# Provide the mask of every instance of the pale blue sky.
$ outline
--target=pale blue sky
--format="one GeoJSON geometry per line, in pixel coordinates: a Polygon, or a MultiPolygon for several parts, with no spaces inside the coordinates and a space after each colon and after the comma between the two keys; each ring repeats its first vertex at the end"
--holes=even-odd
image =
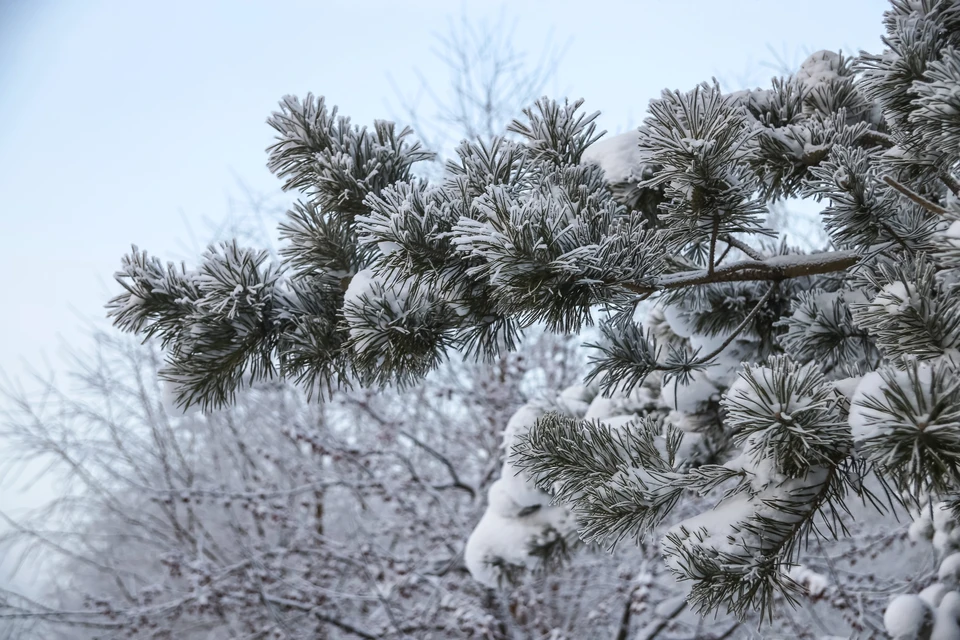
{"type": "MultiPolygon", "coordinates": [[[[360,124],[390,115],[388,75],[406,89],[415,86],[415,67],[431,78],[441,70],[430,52],[434,35],[462,12],[474,19],[495,18],[502,6],[491,2],[421,0],[410,2],[182,1],[0,0],[0,281],[3,291],[0,319],[0,369],[16,377],[26,362],[57,355],[58,335],[73,344],[84,339],[76,314],[100,318],[108,290],[115,291],[111,276],[131,242],[165,258],[183,258],[188,234],[184,219],[200,230],[202,218],[223,218],[238,176],[256,191],[270,192],[278,185],[263,166],[272,131],[263,121],[285,93],[320,92],[360,124]]],[[[552,29],[555,41],[571,41],[558,71],[557,86],[604,112],[601,125],[615,131],[639,123],[648,100],[664,88],[687,88],[714,75],[736,82],[748,76],[758,84],[771,74],[759,64],[772,59],[768,46],[798,61],[804,50],[878,48],[885,0],[696,0],[550,1],[513,2],[505,10],[517,18],[518,47],[536,53],[552,29]]]]}

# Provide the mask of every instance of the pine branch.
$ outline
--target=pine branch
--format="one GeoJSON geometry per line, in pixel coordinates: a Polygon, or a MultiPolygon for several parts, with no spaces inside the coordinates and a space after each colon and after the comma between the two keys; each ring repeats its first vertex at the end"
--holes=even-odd
{"type": "Polygon", "coordinates": [[[778,255],[759,260],[743,261],[717,268],[711,273],[709,269],[671,274],[658,278],[653,285],[648,286],[625,283],[619,285],[635,293],[645,294],[706,284],[726,282],[768,281],[777,282],[793,278],[847,271],[859,262],[860,256],[855,250],[846,251],[833,251],[802,255],[778,255]]]}
{"type": "Polygon", "coordinates": [[[948,211],[939,205],[928,200],[919,194],[906,187],[890,176],[887,175],[882,178],[884,182],[915,203],[934,214],[941,216],[945,216],[950,215],[948,211]]]}
{"type": "Polygon", "coordinates": [[[743,320],[727,337],[721,344],[712,351],[693,362],[691,366],[700,366],[709,362],[715,358],[721,353],[737,338],[764,307],[766,303],[777,288],[776,283],[768,289],[768,290],[743,320]]]}
{"type": "Polygon", "coordinates": [[[765,256],[761,253],[747,244],[739,240],[732,236],[728,235],[724,237],[724,241],[729,245],[741,251],[752,259],[757,261],[761,261],[765,259],[765,256]]]}
{"type": "Polygon", "coordinates": [[[860,136],[860,140],[870,145],[873,145],[885,148],[891,148],[896,146],[896,142],[891,136],[872,129],[869,129],[860,136]]]}
{"type": "Polygon", "coordinates": [[[960,197],[960,181],[956,180],[953,176],[945,172],[940,174],[940,178],[943,183],[947,186],[954,195],[960,197]]]}

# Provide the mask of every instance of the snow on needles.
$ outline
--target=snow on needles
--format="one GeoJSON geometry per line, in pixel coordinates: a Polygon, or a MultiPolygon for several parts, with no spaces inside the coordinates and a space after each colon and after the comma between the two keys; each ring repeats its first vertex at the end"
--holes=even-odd
{"type": "Polygon", "coordinates": [[[637,129],[596,142],[584,151],[582,158],[585,163],[593,163],[599,165],[604,171],[606,180],[611,183],[634,181],[640,181],[644,165],[639,145],[640,134],[637,129]]]}

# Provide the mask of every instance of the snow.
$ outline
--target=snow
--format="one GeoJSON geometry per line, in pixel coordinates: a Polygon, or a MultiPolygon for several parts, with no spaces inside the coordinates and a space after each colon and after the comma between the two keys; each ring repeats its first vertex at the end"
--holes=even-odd
{"type": "Polygon", "coordinates": [[[932,540],[932,545],[939,555],[943,555],[947,553],[951,550],[953,545],[950,533],[943,530],[936,530],[933,535],[932,540]]]}
{"type": "Polygon", "coordinates": [[[845,378],[833,381],[832,383],[837,392],[852,401],[853,398],[858,387],[862,380],[862,376],[857,376],[853,377],[845,378]]]}
{"type": "Polygon", "coordinates": [[[496,559],[518,567],[530,567],[535,560],[528,552],[528,544],[551,528],[563,534],[570,532],[573,526],[573,520],[569,512],[561,507],[546,505],[536,510],[525,509],[516,503],[501,479],[492,484],[488,492],[488,508],[468,539],[464,552],[465,563],[472,576],[480,583],[491,588],[498,586],[500,574],[490,561],[496,559]]]}
{"type": "Polygon", "coordinates": [[[385,241],[377,242],[378,247],[382,254],[389,255],[401,248],[401,247],[398,243],[385,241]]]}
{"type": "MultiPolygon", "coordinates": [[[[716,356],[712,365],[705,370],[707,377],[718,385],[725,387],[730,385],[734,380],[742,362],[742,358],[737,354],[736,341],[733,341],[716,356]]],[[[727,334],[721,334],[714,336],[708,336],[700,334],[692,334],[690,338],[690,345],[695,350],[699,349],[698,357],[702,358],[719,348],[727,338],[727,334]]]]}
{"type": "Polygon", "coordinates": [[[934,534],[934,529],[933,522],[928,518],[922,517],[915,520],[910,526],[908,530],[909,539],[915,542],[927,541],[931,540],[934,534]]]}
{"type": "Polygon", "coordinates": [[[922,629],[930,622],[932,610],[920,597],[910,594],[901,594],[891,600],[884,614],[884,625],[888,634],[896,640],[918,640],[922,629]]]}
{"type": "Polygon", "coordinates": [[[586,420],[600,419],[608,416],[615,412],[618,403],[616,399],[598,394],[590,404],[584,416],[586,420]]]}
{"type": "Polygon", "coordinates": [[[932,608],[938,607],[943,599],[945,594],[950,591],[946,586],[938,582],[923,589],[918,595],[925,602],[932,608]]]}
{"type": "MultiPolygon", "coordinates": [[[[738,523],[748,521],[756,512],[757,506],[747,494],[739,494],[723,502],[712,510],[704,512],[683,521],[670,528],[669,533],[676,535],[682,545],[688,547],[715,550],[719,552],[736,553],[742,549],[740,541],[744,536],[744,532],[734,529],[738,523]]],[[[684,574],[681,557],[675,553],[669,553],[664,556],[668,567],[680,575],[684,574]]],[[[669,549],[675,545],[665,538],[661,543],[663,547],[669,549]]]]}
{"type": "Polygon", "coordinates": [[[696,413],[702,410],[704,404],[708,402],[719,393],[719,389],[705,371],[693,371],[687,383],[681,383],[676,376],[662,385],[661,400],[670,409],[686,413],[696,413]]]}
{"type": "Polygon", "coordinates": [[[773,458],[764,455],[763,438],[763,432],[759,431],[750,434],[745,438],[741,448],[741,452],[738,456],[727,461],[724,466],[733,470],[741,470],[752,474],[753,478],[751,484],[759,490],[780,482],[785,478],[776,470],[773,458]]]}
{"type": "Polygon", "coordinates": [[[822,406],[822,401],[814,396],[804,395],[799,392],[800,386],[794,385],[780,390],[778,376],[774,369],[764,366],[751,366],[748,371],[752,379],[748,379],[746,373],[740,376],[727,392],[723,402],[730,412],[748,411],[755,412],[770,420],[772,425],[780,421],[791,423],[800,414],[822,406]]]}
{"type": "Polygon", "coordinates": [[[944,558],[940,565],[938,572],[938,580],[949,588],[954,589],[960,588],[960,552],[956,552],[944,558]]]}
{"type": "Polygon", "coordinates": [[[810,91],[829,83],[840,77],[838,72],[841,68],[839,55],[834,51],[821,50],[810,55],[801,65],[799,70],[795,74],[793,78],[810,91]]]}
{"type": "Polygon", "coordinates": [[[513,500],[525,507],[543,504],[549,501],[549,497],[537,487],[527,473],[516,468],[508,458],[504,463],[501,469],[501,481],[513,500]]]}
{"type": "Polygon", "coordinates": [[[854,440],[859,441],[878,435],[874,422],[884,416],[862,405],[870,398],[880,398],[887,387],[885,382],[879,372],[873,371],[862,377],[853,396],[849,418],[849,422],[854,440]]]}
{"type": "Polygon", "coordinates": [[[619,415],[615,416],[611,416],[603,419],[601,423],[613,430],[625,430],[626,427],[637,420],[636,416],[632,415],[619,415]]]}
{"type": "Polygon", "coordinates": [[[665,320],[673,333],[682,338],[690,338],[694,333],[694,329],[690,323],[686,313],[678,306],[669,305],[662,308],[665,320]]]}
{"type": "Polygon", "coordinates": [[[907,312],[911,308],[919,307],[920,302],[918,294],[914,286],[907,287],[903,282],[895,281],[884,286],[883,288],[873,300],[872,304],[884,309],[891,315],[901,315],[907,312]]]}
{"type": "Polygon", "coordinates": [[[805,587],[810,596],[816,598],[823,596],[826,592],[830,585],[829,580],[824,576],[802,565],[799,565],[792,568],[789,573],[789,577],[797,583],[805,587]]]}
{"type": "Polygon", "coordinates": [[[344,303],[350,303],[359,304],[362,298],[371,294],[377,281],[372,269],[365,269],[358,272],[352,277],[347,289],[344,294],[344,303]]]}
{"type": "Polygon", "coordinates": [[[498,482],[511,499],[523,507],[548,504],[550,497],[537,487],[527,473],[514,466],[510,454],[513,446],[517,443],[520,436],[526,434],[529,430],[543,414],[543,410],[533,404],[528,403],[516,411],[508,422],[503,434],[503,447],[505,451],[505,457],[501,472],[501,478],[498,482]]]}
{"type": "Polygon", "coordinates": [[[640,130],[633,130],[597,142],[586,149],[582,156],[582,162],[599,165],[604,171],[607,182],[613,183],[634,181],[640,182],[644,165],[639,147],[640,130]]]}
{"type": "Polygon", "coordinates": [[[583,417],[589,409],[593,395],[588,388],[582,385],[573,385],[563,390],[560,394],[557,400],[558,407],[566,413],[578,418],[583,417]]]}
{"type": "Polygon", "coordinates": [[[165,412],[170,416],[184,416],[194,414],[199,410],[199,405],[193,403],[189,408],[185,409],[178,405],[177,398],[179,389],[177,384],[173,381],[164,379],[161,384],[161,402],[165,412]]]}
{"type": "Polygon", "coordinates": [[[935,622],[933,631],[929,640],[960,640],[960,604],[960,594],[952,590],[944,596],[935,614],[935,622]]]}
{"type": "Polygon", "coordinates": [[[372,270],[366,269],[360,271],[353,276],[344,294],[344,317],[350,327],[349,331],[357,350],[362,351],[377,346],[381,337],[380,332],[369,326],[359,312],[364,300],[375,296],[382,284],[377,279],[372,270]]]}
{"type": "Polygon", "coordinates": [[[952,511],[946,502],[940,502],[932,508],[933,514],[933,523],[938,529],[942,529],[948,531],[952,530],[956,525],[952,512],[952,511]]]}
{"type": "Polygon", "coordinates": [[[954,245],[960,247],[960,220],[952,222],[943,233],[944,238],[946,239],[954,245]]]}
{"type": "Polygon", "coordinates": [[[410,313],[409,304],[410,289],[405,282],[392,282],[389,286],[374,274],[371,269],[364,269],[353,275],[344,294],[344,305],[343,314],[348,325],[351,338],[354,342],[354,348],[359,352],[381,348],[384,343],[384,332],[390,322],[400,316],[410,313]],[[370,301],[375,301],[379,304],[385,304],[390,313],[385,313],[379,307],[376,314],[365,314],[361,311],[370,301]]]}
{"type": "MultiPolygon", "coordinates": [[[[889,431],[891,421],[895,419],[893,415],[869,406],[871,402],[887,406],[885,392],[890,390],[891,384],[885,380],[879,371],[873,371],[863,377],[854,394],[849,415],[849,422],[854,440],[859,441],[881,436],[889,431]]],[[[887,369],[886,374],[897,388],[904,390],[904,396],[910,403],[911,416],[917,423],[923,420],[923,411],[919,405],[921,401],[927,407],[932,406],[931,387],[933,372],[929,365],[922,363],[917,366],[917,380],[921,387],[922,398],[918,398],[912,387],[910,376],[906,371],[887,369]]],[[[900,407],[898,402],[898,412],[902,412],[905,407],[900,407]]]]}

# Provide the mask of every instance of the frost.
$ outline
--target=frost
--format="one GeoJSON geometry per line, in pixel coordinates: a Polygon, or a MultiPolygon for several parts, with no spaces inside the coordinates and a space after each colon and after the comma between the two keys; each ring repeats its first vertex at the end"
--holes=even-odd
{"type": "Polygon", "coordinates": [[[891,315],[900,315],[906,313],[909,309],[919,307],[919,298],[915,287],[909,287],[902,282],[898,281],[884,286],[880,293],[873,299],[872,304],[884,309],[891,315]]]}

